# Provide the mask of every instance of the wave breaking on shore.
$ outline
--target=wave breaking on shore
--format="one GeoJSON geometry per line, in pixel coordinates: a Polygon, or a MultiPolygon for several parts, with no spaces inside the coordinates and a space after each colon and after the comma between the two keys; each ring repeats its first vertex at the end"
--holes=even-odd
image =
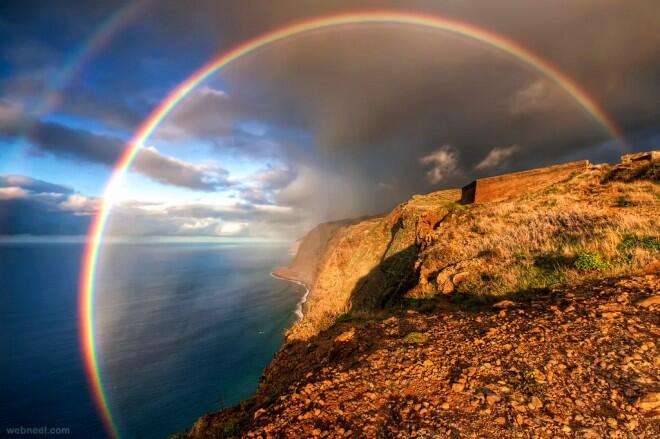
{"type": "Polygon", "coordinates": [[[305,292],[297,304],[294,312],[298,318],[298,322],[302,321],[304,317],[303,308],[309,296],[310,290],[306,283],[298,280],[285,277],[271,272],[270,275],[275,278],[278,279],[294,283],[302,286],[305,288],[305,292]]]}

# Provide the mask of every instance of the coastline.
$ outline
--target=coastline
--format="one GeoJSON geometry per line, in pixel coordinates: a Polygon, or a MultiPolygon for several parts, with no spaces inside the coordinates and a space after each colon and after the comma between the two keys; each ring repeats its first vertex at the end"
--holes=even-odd
{"type": "Polygon", "coordinates": [[[303,281],[290,277],[275,273],[279,269],[275,269],[269,274],[274,278],[294,283],[302,286],[305,288],[305,292],[297,304],[294,313],[297,315],[298,319],[297,323],[304,319],[304,311],[303,313],[305,303],[306,303],[310,293],[310,289],[308,285],[303,281]]]}

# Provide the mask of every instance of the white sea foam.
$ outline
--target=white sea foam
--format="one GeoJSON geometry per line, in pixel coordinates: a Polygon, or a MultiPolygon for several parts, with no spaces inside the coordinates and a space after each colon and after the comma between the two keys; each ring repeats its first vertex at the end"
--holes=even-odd
{"type": "Polygon", "coordinates": [[[305,292],[298,303],[297,302],[296,308],[294,312],[298,318],[298,321],[302,321],[304,317],[303,311],[303,307],[307,300],[310,291],[305,283],[297,280],[291,279],[285,277],[279,276],[271,272],[271,276],[278,279],[290,282],[303,286],[305,288],[305,292]]]}

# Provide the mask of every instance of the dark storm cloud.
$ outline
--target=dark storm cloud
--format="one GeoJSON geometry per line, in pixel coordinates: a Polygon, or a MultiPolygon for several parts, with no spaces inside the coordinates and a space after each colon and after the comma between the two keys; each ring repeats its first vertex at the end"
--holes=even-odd
{"type": "MultiPolygon", "coordinates": [[[[598,122],[565,91],[531,67],[491,47],[450,33],[400,25],[363,25],[311,32],[256,51],[228,66],[210,83],[197,89],[174,110],[157,134],[173,144],[202,139],[221,151],[266,162],[289,172],[272,185],[257,174],[232,186],[241,202],[239,212],[222,212],[233,221],[254,221],[255,206],[285,208],[287,221],[313,221],[385,211],[413,194],[448,186],[461,186],[476,176],[490,175],[577,159],[614,161],[622,151],[598,122]]],[[[394,9],[443,15],[491,30],[513,40],[557,66],[584,88],[621,128],[635,151],[659,147],[660,93],[660,3],[653,0],[583,0],[505,0],[497,2],[470,0],[440,2],[431,0],[310,2],[302,0],[220,2],[201,0],[192,4],[175,1],[158,2],[136,29],[125,32],[111,58],[113,62],[87,95],[64,100],[68,113],[95,118],[128,130],[173,87],[213,54],[284,24],[337,12],[373,9],[394,9]],[[142,86],[147,97],[135,97],[142,86]],[[111,95],[113,105],[102,104],[111,95]]],[[[211,169],[146,157],[141,169],[155,179],[200,189],[225,188],[231,183],[223,169],[211,169]]],[[[53,152],[104,162],[113,154],[102,147],[108,139],[93,138],[89,150],[81,151],[68,144],[52,146],[53,152]]],[[[208,217],[199,212],[180,221],[190,230],[215,230],[221,218],[217,211],[208,217]]],[[[20,78],[26,90],[35,79],[49,74],[31,59],[19,60],[35,72],[20,78]]],[[[161,217],[163,228],[174,226],[161,217]]],[[[88,5],[94,18],[100,11],[88,5]]],[[[4,116],[0,105],[0,127],[4,116]]]]}
{"type": "Polygon", "coordinates": [[[0,175],[0,235],[16,235],[20,234],[41,235],[75,235],[84,234],[88,228],[90,219],[88,213],[89,200],[73,193],[71,188],[20,175],[0,175]],[[71,209],[75,205],[81,209],[71,209]]]}
{"type": "MultiPolygon", "coordinates": [[[[293,169],[307,168],[276,198],[279,203],[301,206],[315,206],[315,193],[339,210],[356,214],[366,209],[383,210],[414,193],[445,186],[463,185],[475,176],[496,174],[578,158],[613,160],[623,149],[609,146],[610,134],[568,93],[533,68],[493,48],[449,33],[395,25],[366,25],[310,33],[259,51],[228,67],[223,74],[239,89],[259,90],[265,102],[278,102],[285,111],[262,112],[259,116],[271,125],[298,123],[312,134],[314,143],[307,155],[287,157],[293,169]],[[442,147],[455,152],[443,155],[442,147]]],[[[639,130],[658,131],[660,83],[658,79],[660,40],[660,4],[650,1],[531,2],[512,0],[501,2],[378,2],[379,6],[396,6],[454,17],[501,33],[550,61],[579,83],[611,116],[633,142],[631,149],[647,149],[653,145],[635,143],[639,130]]],[[[232,8],[232,19],[248,29],[272,28],[284,22],[294,22],[297,17],[322,15],[332,9],[364,9],[365,2],[313,5],[287,0],[269,8],[248,2],[232,8]]]]}
{"type": "Polygon", "coordinates": [[[229,179],[229,172],[221,167],[216,165],[194,165],[162,154],[156,149],[152,147],[144,147],[137,156],[134,166],[135,170],[155,180],[165,184],[173,185],[203,191],[214,191],[233,186],[229,179]]]}
{"type": "MultiPolygon", "coordinates": [[[[528,66],[488,46],[449,33],[395,25],[371,25],[313,32],[258,51],[227,67],[222,74],[233,87],[227,92],[202,87],[173,112],[170,125],[191,138],[216,138],[216,145],[259,158],[270,147],[294,170],[306,169],[275,198],[277,203],[318,208],[316,197],[349,215],[386,209],[412,194],[444,186],[464,184],[473,177],[550,164],[573,157],[598,159],[609,134],[564,90],[528,66]],[[309,132],[314,140],[301,150],[298,143],[271,131],[268,145],[236,129],[245,119],[259,121],[268,126],[309,132]],[[456,152],[450,168],[433,158],[444,145],[456,152]]],[[[653,126],[657,118],[657,50],[660,42],[652,22],[660,14],[654,2],[534,2],[511,0],[494,4],[470,1],[439,4],[435,2],[280,2],[272,6],[250,1],[200,9],[216,21],[222,48],[297,19],[340,11],[388,7],[442,14],[497,31],[550,60],[583,86],[629,134],[653,126]]],[[[270,198],[256,188],[245,188],[242,196],[254,202],[267,202],[270,198]]],[[[173,5],[170,12],[187,13],[173,5]]]]}
{"type": "Polygon", "coordinates": [[[119,157],[124,146],[123,142],[116,137],[93,133],[89,131],[65,126],[57,123],[47,122],[39,122],[28,131],[27,137],[30,142],[41,150],[61,157],[80,159],[91,162],[111,165],[115,163],[119,157]]]}
{"type": "MultiPolygon", "coordinates": [[[[0,103],[0,136],[15,138],[24,132],[31,145],[37,148],[37,153],[48,153],[58,157],[80,160],[110,166],[115,164],[126,147],[124,141],[117,137],[92,132],[87,130],[74,128],[57,123],[25,119],[17,109],[9,105],[0,103]]],[[[214,191],[230,187],[229,172],[217,165],[196,165],[162,154],[154,147],[144,147],[138,155],[132,169],[160,183],[203,191],[214,191]]]]}

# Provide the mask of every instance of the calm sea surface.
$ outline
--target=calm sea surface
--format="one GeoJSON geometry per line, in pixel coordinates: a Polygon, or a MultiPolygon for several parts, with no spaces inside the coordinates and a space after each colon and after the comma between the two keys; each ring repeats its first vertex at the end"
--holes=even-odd
{"type": "MultiPolygon", "coordinates": [[[[100,261],[97,289],[96,315],[101,372],[106,384],[108,400],[121,436],[127,438],[162,438],[186,428],[201,414],[249,397],[256,388],[259,376],[283,341],[283,332],[296,318],[294,311],[304,292],[304,288],[270,277],[271,268],[288,263],[287,246],[270,243],[154,243],[136,244],[119,243],[106,245],[100,261]]],[[[60,243],[0,244],[0,426],[3,436],[7,427],[68,427],[71,433],[68,437],[105,437],[104,431],[90,395],[79,347],[77,309],[78,277],[83,248],[82,244],[60,243]]]]}

